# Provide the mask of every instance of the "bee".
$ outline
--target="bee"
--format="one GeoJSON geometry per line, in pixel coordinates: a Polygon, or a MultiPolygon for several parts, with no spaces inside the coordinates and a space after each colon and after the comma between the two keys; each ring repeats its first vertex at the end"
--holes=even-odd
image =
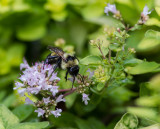
{"type": "Polygon", "coordinates": [[[82,77],[79,73],[79,65],[78,67],[79,61],[76,56],[66,53],[62,50],[61,49],[56,47],[49,46],[47,47],[51,52],[47,57],[44,62],[44,64],[52,64],[50,65],[56,64],[53,67],[53,72],[58,68],[65,70],[67,70],[66,73],[65,77],[66,81],[68,80],[67,76],[68,76],[69,73],[73,78],[72,87],[73,89],[73,86],[75,79],[77,75],[80,75],[81,79],[82,77]]]}

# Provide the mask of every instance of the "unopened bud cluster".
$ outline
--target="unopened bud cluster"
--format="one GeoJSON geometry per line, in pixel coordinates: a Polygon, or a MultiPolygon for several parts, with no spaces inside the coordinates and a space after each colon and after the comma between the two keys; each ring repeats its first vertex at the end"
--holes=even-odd
{"type": "Polygon", "coordinates": [[[77,92],[80,93],[85,93],[83,92],[87,91],[91,84],[91,79],[88,78],[88,76],[83,76],[83,80],[82,81],[79,77],[77,81],[78,87],[76,89],[77,92]]]}
{"type": "Polygon", "coordinates": [[[114,27],[105,27],[104,29],[104,33],[107,34],[108,38],[109,36],[111,40],[114,36],[114,32],[116,31],[116,28],[114,27]]]}
{"type": "Polygon", "coordinates": [[[66,43],[64,39],[62,38],[57,39],[54,43],[55,45],[55,46],[59,47],[63,47],[65,44],[66,43]]]}
{"type": "Polygon", "coordinates": [[[97,47],[100,47],[103,43],[104,42],[99,39],[95,40],[90,40],[89,44],[90,42],[90,45],[97,47]]]}
{"type": "Polygon", "coordinates": [[[66,45],[66,41],[62,38],[57,39],[54,43],[55,45],[55,46],[60,48],[64,50],[63,51],[67,52],[65,53],[75,54],[74,47],[71,45],[66,45]]]}
{"type": "Polygon", "coordinates": [[[135,49],[133,48],[128,48],[128,52],[132,54],[136,53],[135,49]]]}
{"type": "Polygon", "coordinates": [[[104,83],[111,77],[106,73],[108,73],[107,69],[105,69],[101,66],[99,66],[94,72],[94,77],[96,82],[100,82],[104,83]]]}

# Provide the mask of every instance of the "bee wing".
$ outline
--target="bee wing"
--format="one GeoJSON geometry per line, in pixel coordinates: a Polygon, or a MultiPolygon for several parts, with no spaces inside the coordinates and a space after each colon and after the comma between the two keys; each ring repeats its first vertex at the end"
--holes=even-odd
{"type": "Polygon", "coordinates": [[[64,56],[64,51],[59,48],[50,46],[46,47],[52,52],[54,52],[59,56],[66,62],[68,61],[64,58],[63,54],[64,56]]]}

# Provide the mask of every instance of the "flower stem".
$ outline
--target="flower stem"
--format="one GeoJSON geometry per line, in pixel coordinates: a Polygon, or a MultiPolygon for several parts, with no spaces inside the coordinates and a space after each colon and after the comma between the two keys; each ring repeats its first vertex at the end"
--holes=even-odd
{"type": "MultiPolygon", "coordinates": [[[[64,89],[60,89],[59,92],[62,92],[71,91],[71,89],[64,89]]],[[[72,89],[73,91],[75,88],[72,89]]]]}
{"type": "Polygon", "coordinates": [[[109,49],[109,53],[108,57],[109,61],[109,65],[111,62],[111,49],[109,49]]]}
{"type": "Polygon", "coordinates": [[[66,97],[66,96],[71,94],[74,93],[74,92],[76,89],[77,88],[73,88],[73,89],[63,95],[63,98],[66,97]]]}
{"type": "Polygon", "coordinates": [[[100,44],[97,45],[97,46],[101,54],[103,59],[106,59],[102,51],[100,44]]]}

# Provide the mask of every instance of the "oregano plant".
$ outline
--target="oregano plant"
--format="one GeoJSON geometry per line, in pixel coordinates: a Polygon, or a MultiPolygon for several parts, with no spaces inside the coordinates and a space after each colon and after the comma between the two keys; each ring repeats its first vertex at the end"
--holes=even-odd
{"type": "MultiPolygon", "coordinates": [[[[77,76],[74,82],[72,76],[68,78],[67,82],[64,82],[64,76],[61,76],[61,69],[54,70],[54,65],[45,64],[43,60],[31,65],[24,59],[20,66],[21,73],[15,83],[15,87],[13,89],[17,91],[17,94],[25,98],[24,104],[35,106],[29,110],[33,111],[43,120],[53,120],[60,119],[67,116],[65,116],[65,111],[68,110],[60,106],[63,104],[68,103],[66,98],[74,94],[81,96],[81,100],[79,99],[86,106],[86,110],[90,110],[92,108],[96,108],[92,105],[98,105],[99,101],[105,100],[111,93],[115,92],[116,88],[123,88],[126,86],[134,84],[134,75],[136,75],[159,71],[159,64],[155,62],[148,62],[148,61],[139,59],[135,57],[136,50],[133,48],[127,47],[126,40],[130,37],[130,33],[141,29],[145,23],[149,20],[149,16],[152,12],[147,5],[144,6],[143,11],[139,15],[139,19],[135,25],[131,25],[126,23],[121,13],[117,8],[115,4],[108,3],[104,10],[106,17],[111,16],[117,20],[118,24],[113,27],[109,26],[105,26],[103,32],[102,30],[103,35],[108,42],[108,44],[105,44],[104,40],[100,38],[96,39],[91,39],[88,43],[90,46],[97,50],[99,54],[90,54],[83,58],[79,59],[79,64],[80,70],[79,72],[81,76],[77,76]],[[64,88],[68,81],[71,82],[68,84],[74,83],[74,87],[70,86],[70,88],[64,88]]],[[[141,111],[150,112],[151,116],[146,114],[146,116],[156,121],[155,123],[149,124],[146,126],[153,127],[157,127],[157,121],[159,121],[156,112],[149,109],[144,110],[140,108],[129,107],[126,111],[126,109],[122,110],[126,112],[115,126],[114,129],[135,129],[143,127],[139,118],[143,117],[142,116],[141,111]]],[[[156,90],[156,78],[160,78],[156,76],[156,77],[152,79],[153,85],[144,82],[145,87],[141,90],[145,90],[148,94],[148,89],[151,89],[152,98],[148,97],[144,97],[137,99],[136,104],[142,106],[146,106],[141,100],[152,99],[146,104],[150,104],[151,106],[155,105],[159,108],[158,101],[155,96],[159,96],[156,90]],[[151,103],[153,97],[155,102],[151,103]]],[[[93,118],[88,118],[87,122],[79,119],[76,117],[69,114],[70,118],[75,119],[74,124],[76,124],[80,129],[85,128],[90,128],[89,125],[93,121],[97,122],[99,126],[104,127],[93,118]]],[[[72,55],[76,54],[72,46],[67,46],[64,39],[61,38],[55,41],[55,47],[58,47],[62,49],[67,53],[72,55]]],[[[19,128],[24,124],[19,122],[19,120],[24,120],[27,116],[25,113],[24,117],[19,116],[19,119],[13,115],[11,116],[16,118],[12,121],[14,126],[2,124],[2,129],[14,129],[19,128]]],[[[159,39],[159,32],[152,30],[147,30],[145,36],[148,37],[159,39]]],[[[33,126],[41,126],[45,128],[49,123],[42,122],[40,123],[36,123],[32,125],[26,124],[26,127],[33,126]]],[[[7,112],[10,112],[4,106],[0,106],[7,112]]],[[[20,108],[12,111],[18,116],[17,112],[20,108]]],[[[51,125],[53,123],[54,126],[54,121],[50,121],[51,125]]],[[[123,91],[128,89],[123,89],[121,94],[123,95],[123,91]]],[[[130,92],[129,93],[134,95],[134,93],[130,92]]],[[[122,97],[118,96],[114,95],[117,97],[122,97]]]]}

